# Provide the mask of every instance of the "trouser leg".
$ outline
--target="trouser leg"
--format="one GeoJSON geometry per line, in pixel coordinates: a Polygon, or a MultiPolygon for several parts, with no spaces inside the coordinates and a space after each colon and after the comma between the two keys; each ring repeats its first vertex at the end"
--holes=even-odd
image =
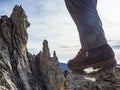
{"type": "Polygon", "coordinates": [[[74,21],[77,26],[80,38],[81,45],[83,49],[90,49],[94,48],[99,47],[107,43],[107,41],[105,37],[104,30],[103,32],[102,24],[100,19],[96,8],[97,2],[97,0],[65,0],[66,5],[69,12],[74,21]]]}

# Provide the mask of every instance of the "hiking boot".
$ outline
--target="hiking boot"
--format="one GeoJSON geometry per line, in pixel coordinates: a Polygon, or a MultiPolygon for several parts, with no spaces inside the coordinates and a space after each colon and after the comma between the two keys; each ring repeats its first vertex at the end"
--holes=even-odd
{"type": "Polygon", "coordinates": [[[105,68],[114,67],[116,65],[116,61],[114,57],[115,56],[113,51],[111,47],[107,44],[106,44],[102,46],[97,48],[87,50],[85,49],[81,49],[78,53],[75,58],[74,58],[68,62],[68,66],[70,70],[77,71],[90,67],[97,68],[105,68]]]}

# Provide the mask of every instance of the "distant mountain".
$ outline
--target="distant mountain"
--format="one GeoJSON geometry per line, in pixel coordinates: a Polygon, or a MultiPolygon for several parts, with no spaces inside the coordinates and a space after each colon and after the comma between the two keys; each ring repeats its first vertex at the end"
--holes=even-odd
{"type": "Polygon", "coordinates": [[[61,66],[62,71],[67,70],[69,70],[66,63],[60,63],[60,68],[61,66]]]}

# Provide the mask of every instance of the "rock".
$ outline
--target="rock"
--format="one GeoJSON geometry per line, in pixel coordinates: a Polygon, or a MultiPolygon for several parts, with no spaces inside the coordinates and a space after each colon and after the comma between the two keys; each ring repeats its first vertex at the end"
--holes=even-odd
{"type": "Polygon", "coordinates": [[[39,63],[40,61],[40,65],[38,65],[39,67],[40,72],[42,73],[43,81],[45,84],[47,90],[60,90],[60,88],[64,80],[64,75],[63,77],[62,70],[60,68],[57,56],[56,55],[55,51],[54,50],[53,57],[50,56],[50,54],[47,40],[44,40],[43,45],[43,52],[41,51],[36,57],[38,61],[39,63]]]}
{"type": "Polygon", "coordinates": [[[12,73],[14,77],[13,76],[13,80],[18,88],[25,90],[31,90],[31,85],[30,87],[28,80],[29,82],[29,78],[28,73],[30,72],[30,68],[28,63],[27,50],[27,38],[28,40],[27,29],[26,31],[27,27],[27,23],[28,23],[26,14],[25,13],[25,12],[21,6],[16,5],[13,10],[12,15],[11,13],[10,20],[12,25],[11,36],[11,44],[12,44],[10,48],[9,46],[10,50],[10,54],[11,64],[13,71],[12,73]]]}
{"type": "Polygon", "coordinates": [[[65,83],[64,87],[65,86],[64,90],[120,90],[120,67],[115,66],[117,67],[110,69],[106,70],[102,70],[90,73],[85,74],[79,73],[71,73],[68,75],[66,81],[65,79],[65,83]]]}
{"type": "Polygon", "coordinates": [[[0,90],[59,90],[59,89],[64,78],[60,68],[59,67],[59,63],[55,51],[53,57],[50,57],[50,54],[47,40],[46,39],[43,43],[43,52],[41,52],[37,55],[33,55],[28,52],[27,49],[27,42],[28,38],[27,29],[30,25],[30,24],[27,20],[27,16],[22,6],[16,5],[13,10],[12,14],[11,15],[9,19],[9,17],[5,15],[0,17],[0,90]]]}
{"type": "Polygon", "coordinates": [[[11,24],[10,19],[6,16],[2,16],[0,19],[0,90],[17,90],[17,88],[15,84],[12,80],[11,75],[12,70],[13,72],[12,68],[10,56],[10,52],[9,48],[11,43],[11,32],[10,34],[11,28],[11,24]]]}

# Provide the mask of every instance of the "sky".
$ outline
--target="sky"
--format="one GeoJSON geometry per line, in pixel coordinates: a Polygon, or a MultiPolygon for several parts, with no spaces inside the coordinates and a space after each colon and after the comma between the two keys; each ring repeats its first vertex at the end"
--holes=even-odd
{"type": "MultiPolygon", "coordinates": [[[[0,0],[0,16],[2,15],[6,15],[10,16],[10,15],[12,12],[13,8],[16,4],[21,5],[24,9],[28,17],[28,20],[31,24],[31,26],[27,29],[29,37],[28,38],[28,42],[27,46],[30,53],[35,54],[39,53],[40,50],[42,50],[42,43],[44,39],[47,39],[49,43],[50,53],[51,51],[51,57],[54,50],[56,51],[59,61],[62,62],[67,63],[68,61],[69,60],[74,57],[81,47],[78,34],[77,29],[74,23],[67,10],[65,5],[64,0],[0,0]]],[[[111,45],[115,53],[116,58],[119,64],[120,62],[120,18],[120,0],[98,0],[98,7],[97,5],[98,12],[102,21],[105,34],[109,44],[111,45]]]]}

